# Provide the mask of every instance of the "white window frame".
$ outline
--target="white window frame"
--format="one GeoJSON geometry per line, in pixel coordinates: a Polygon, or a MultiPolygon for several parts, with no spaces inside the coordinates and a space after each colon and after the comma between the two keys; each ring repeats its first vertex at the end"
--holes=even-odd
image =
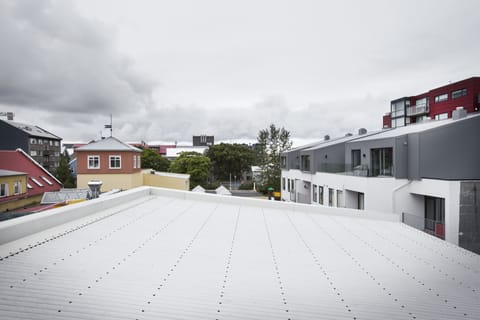
{"type": "Polygon", "coordinates": [[[0,183],[0,198],[5,197],[7,197],[9,194],[8,183],[0,183]],[[3,193],[2,195],[2,191],[3,189],[3,193]]]}
{"type": "Polygon", "coordinates": [[[22,185],[21,181],[15,181],[14,184],[14,193],[15,195],[23,193],[22,192],[22,185]]]}
{"type": "Polygon", "coordinates": [[[87,156],[87,168],[90,169],[100,169],[101,166],[100,157],[99,155],[91,155],[87,156]],[[91,159],[94,160],[94,159],[98,159],[98,165],[96,166],[91,166],[90,163],[91,159]]]}
{"type": "Polygon", "coordinates": [[[109,169],[117,170],[122,168],[121,161],[122,163],[121,159],[121,156],[119,155],[110,155],[109,158],[109,169]],[[114,160],[114,158],[118,158],[119,164],[119,166],[117,167],[112,167],[112,160],[114,160]]]}
{"type": "Polygon", "coordinates": [[[139,155],[137,155],[137,168],[141,168],[141,156],[139,155]]]}
{"type": "Polygon", "coordinates": [[[133,155],[133,168],[136,169],[137,167],[137,156],[135,155],[133,155]]]}

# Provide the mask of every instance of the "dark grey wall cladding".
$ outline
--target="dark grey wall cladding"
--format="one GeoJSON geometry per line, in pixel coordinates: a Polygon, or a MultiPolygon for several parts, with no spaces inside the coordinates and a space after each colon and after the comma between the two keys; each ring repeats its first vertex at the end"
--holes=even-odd
{"type": "Polygon", "coordinates": [[[420,133],[420,177],[427,178],[451,180],[480,180],[480,117],[473,117],[469,119],[458,120],[447,125],[420,133]]]}
{"type": "Polygon", "coordinates": [[[314,161],[313,159],[314,170],[318,171],[337,172],[343,172],[345,168],[345,142],[337,144],[315,150],[313,155],[314,161]]]}
{"type": "Polygon", "coordinates": [[[0,150],[15,150],[18,148],[24,149],[23,150],[28,153],[28,144],[29,140],[28,138],[28,134],[0,120],[0,150]]]}
{"type": "Polygon", "coordinates": [[[408,180],[420,180],[419,157],[419,151],[420,153],[419,144],[419,133],[408,134],[408,180]]]}
{"type": "Polygon", "coordinates": [[[480,181],[462,181],[460,188],[460,201],[459,242],[459,246],[476,253],[480,255],[480,181]]]}
{"type": "Polygon", "coordinates": [[[408,174],[408,135],[403,135],[395,138],[395,146],[393,150],[394,155],[394,177],[398,179],[403,179],[407,178],[408,174]]]}

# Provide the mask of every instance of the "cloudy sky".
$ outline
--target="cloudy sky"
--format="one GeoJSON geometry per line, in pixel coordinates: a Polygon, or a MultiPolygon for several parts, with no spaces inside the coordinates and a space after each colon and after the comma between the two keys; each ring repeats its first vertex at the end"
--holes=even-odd
{"type": "Polygon", "coordinates": [[[400,1],[366,0],[325,1],[321,0],[174,0],[0,0],[0,111],[14,111],[16,121],[36,124],[69,141],[91,140],[109,132],[103,129],[113,113],[114,135],[125,140],[166,141],[190,141],[194,134],[212,134],[219,140],[255,139],[259,130],[272,123],[286,128],[297,141],[317,140],[327,134],[334,136],[357,131],[361,126],[371,130],[380,129],[382,115],[389,110],[389,101],[403,96],[417,94],[442,85],[480,74],[480,18],[480,0],[404,0],[400,1]]]}

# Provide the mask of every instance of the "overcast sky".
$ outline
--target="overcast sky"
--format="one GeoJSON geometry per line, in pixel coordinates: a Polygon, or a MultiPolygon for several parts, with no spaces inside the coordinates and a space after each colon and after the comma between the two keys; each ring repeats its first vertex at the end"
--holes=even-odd
{"type": "Polygon", "coordinates": [[[98,139],[113,113],[114,135],[123,140],[166,141],[191,141],[191,135],[212,134],[218,140],[256,139],[258,131],[272,123],[286,128],[297,141],[318,140],[326,134],[334,136],[357,131],[361,126],[373,131],[382,127],[382,115],[389,110],[389,101],[404,96],[418,94],[448,83],[480,75],[480,0],[331,1],[313,0],[174,0],[0,0],[0,111],[14,111],[16,121],[36,124],[69,141],[98,139]]]}

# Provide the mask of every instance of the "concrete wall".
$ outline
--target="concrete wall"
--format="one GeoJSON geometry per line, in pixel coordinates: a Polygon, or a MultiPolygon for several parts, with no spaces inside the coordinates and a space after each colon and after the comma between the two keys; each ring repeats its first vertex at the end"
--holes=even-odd
{"type": "MultiPolygon", "coordinates": [[[[415,194],[421,196],[427,196],[443,198],[445,199],[445,240],[451,243],[458,245],[459,243],[459,224],[460,192],[460,181],[450,181],[427,179],[423,179],[420,181],[412,181],[408,187],[407,191],[412,194],[415,194]]],[[[424,213],[424,209],[422,209],[421,213],[424,213]]]]}
{"type": "Polygon", "coordinates": [[[313,154],[312,165],[313,172],[321,170],[342,172],[344,167],[345,161],[345,142],[333,145],[315,150],[313,154]]]}
{"type": "Polygon", "coordinates": [[[143,176],[141,172],[130,174],[77,174],[77,188],[84,188],[88,189],[88,181],[93,180],[101,180],[103,183],[101,188],[101,192],[105,192],[114,189],[119,189],[126,190],[138,187],[143,184],[143,176]]]}
{"type": "Polygon", "coordinates": [[[480,181],[461,181],[460,206],[459,237],[459,245],[464,248],[477,253],[480,254],[480,181]]]}
{"type": "Polygon", "coordinates": [[[5,221],[0,224],[0,245],[22,238],[26,236],[52,228],[68,222],[94,214],[104,210],[108,210],[114,207],[129,203],[142,197],[150,195],[150,187],[142,187],[112,195],[105,198],[100,198],[84,202],[78,203],[74,205],[53,209],[46,211],[5,221]]]}
{"type": "Polygon", "coordinates": [[[189,190],[190,188],[189,181],[189,177],[185,177],[185,175],[168,175],[170,174],[163,175],[159,174],[143,173],[143,185],[148,186],[165,188],[181,190],[189,190]]]}
{"type": "Polygon", "coordinates": [[[480,117],[473,117],[471,118],[457,120],[447,125],[429,130],[420,134],[420,177],[427,178],[453,180],[480,180],[480,117]]]}

